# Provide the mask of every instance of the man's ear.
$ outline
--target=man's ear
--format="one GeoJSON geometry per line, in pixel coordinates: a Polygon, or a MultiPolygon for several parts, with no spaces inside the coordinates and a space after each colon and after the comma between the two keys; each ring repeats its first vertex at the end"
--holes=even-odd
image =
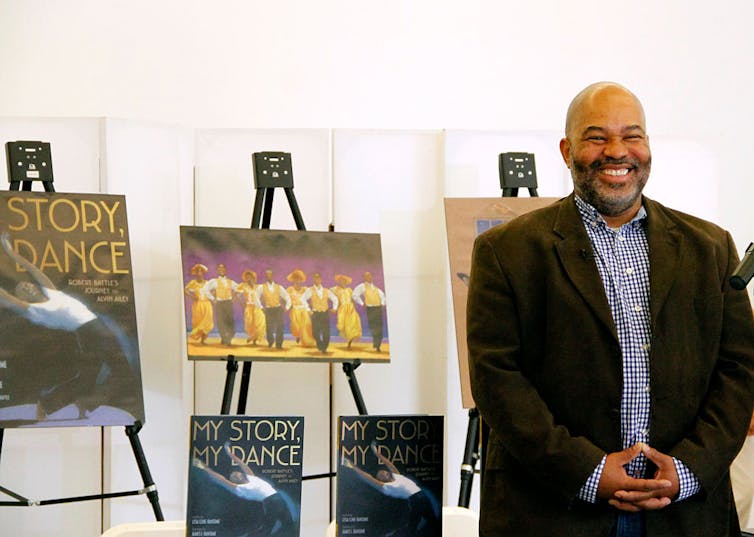
{"type": "Polygon", "coordinates": [[[571,166],[571,152],[570,154],[571,148],[570,143],[567,138],[562,138],[559,144],[559,148],[563,159],[567,167],[570,168],[571,166]]]}

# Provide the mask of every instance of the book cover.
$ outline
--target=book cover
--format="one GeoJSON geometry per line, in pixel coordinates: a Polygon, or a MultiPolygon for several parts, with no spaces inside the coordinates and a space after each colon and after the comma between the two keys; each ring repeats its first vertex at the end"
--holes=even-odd
{"type": "Polygon", "coordinates": [[[187,537],[298,537],[300,528],[304,417],[264,417],[213,415],[209,416],[191,416],[187,517],[187,537]]]}
{"type": "Polygon", "coordinates": [[[397,537],[442,537],[441,507],[443,487],[443,416],[423,416],[340,416],[338,423],[338,457],[336,519],[338,536],[397,537]]]}
{"type": "Polygon", "coordinates": [[[117,195],[9,191],[0,193],[0,356],[0,428],[32,426],[42,427],[131,425],[138,421],[144,422],[144,414],[133,282],[125,198],[117,195]]]}
{"type": "Polygon", "coordinates": [[[330,362],[359,360],[386,363],[390,361],[390,347],[386,308],[387,302],[383,272],[380,235],[374,234],[182,226],[180,230],[184,283],[187,355],[191,359],[226,360],[229,354],[240,360],[271,361],[330,362]]]}

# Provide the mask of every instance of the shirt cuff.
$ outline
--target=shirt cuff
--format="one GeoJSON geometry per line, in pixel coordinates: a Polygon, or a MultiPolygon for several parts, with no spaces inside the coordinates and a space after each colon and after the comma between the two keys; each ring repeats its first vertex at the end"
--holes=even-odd
{"type": "Polygon", "coordinates": [[[597,494],[598,486],[606,460],[606,455],[605,454],[598,465],[582,487],[577,495],[577,498],[585,502],[594,504],[597,500],[597,494]]]}
{"type": "Polygon", "coordinates": [[[682,462],[674,457],[673,460],[678,477],[680,486],[678,497],[673,501],[682,501],[698,493],[701,489],[701,485],[698,479],[690,469],[682,462]]]}

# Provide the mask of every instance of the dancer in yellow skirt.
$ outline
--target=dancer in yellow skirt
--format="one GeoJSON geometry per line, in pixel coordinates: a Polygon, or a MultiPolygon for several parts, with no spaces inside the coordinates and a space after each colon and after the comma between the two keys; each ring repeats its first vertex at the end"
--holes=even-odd
{"type": "Polygon", "coordinates": [[[334,279],[338,285],[330,289],[338,299],[339,304],[337,312],[337,328],[341,337],[347,342],[347,348],[350,349],[352,342],[358,340],[362,335],[362,329],[360,317],[356,309],[352,299],[353,291],[349,286],[353,280],[349,276],[340,274],[336,274],[334,279]]]}
{"type": "Polygon", "coordinates": [[[259,304],[256,297],[257,279],[256,273],[252,270],[247,269],[242,272],[242,283],[237,286],[235,293],[240,296],[244,304],[244,328],[247,335],[247,343],[257,344],[257,341],[265,336],[266,328],[266,322],[264,313],[259,304]]]}
{"type": "Polygon", "coordinates": [[[204,277],[208,270],[206,266],[202,264],[195,264],[190,270],[191,275],[195,277],[186,285],[184,292],[192,300],[191,311],[191,331],[189,337],[192,342],[203,344],[214,325],[214,318],[212,306],[209,296],[206,294],[205,289],[207,282],[204,277]]]}
{"type": "Polygon", "coordinates": [[[291,308],[289,311],[291,334],[296,338],[296,342],[305,347],[312,347],[316,344],[312,331],[312,323],[309,306],[304,298],[304,294],[307,289],[303,284],[307,278],[306,274],[300,269],[296,269],[287,275],[287,280],[294,284],[286,289],[291,301],[291,308]]]}

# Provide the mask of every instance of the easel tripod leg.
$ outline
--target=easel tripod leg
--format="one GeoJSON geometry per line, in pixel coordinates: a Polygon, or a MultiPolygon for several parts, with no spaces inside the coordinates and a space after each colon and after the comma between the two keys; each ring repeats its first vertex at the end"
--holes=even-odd
{"type": "Polygon", "coordinates": [[[469,416],[463,462],[461,466],[460,487],[458,506],[463,507],[468,507],[470,503],[470,499],[476,463],[479,458],[479,447],[480,443],[479,430],[479,411],[475,408],[471,408],[468,414],[469,416]]]}
{"type": "Polygon", "coordinates": [[[252,362],[246,360],[243,365],[242,372],[237,409],[237,414],[241,415],[245,413],[249,388],[252,362]]]}
{"type": "Polygon", "coordinates": [[[138,421],[133,425],[125,426],[127,436],[128,436],[144,485],[149,500],[151,504],[157,521],[164,521],[164,517],[159,503],[158,492],[151,475],[141,444],[138,433],[143,425],[138,421]]]}
{"type": "Polygon", "coordinates": [[[352,362],[343,362],[343,370],[348,378],[349,385],[351,389],[359,415],[368,415],[367,410],[361,394],[358,382],[355,376],[355,369],[362,363],[358,360],[352,362]]]}
{"type": "Polygon", "coordinates": [[[226,367],[226,378],[220,414],[229,414],[235,377],[238,367],[238,363],[232,355],[229,354],[226,367]]]}
{"type": "Polygon", "coordinates": [[[305,230],[305,226],[292,188],[283,188],[286,195],[295,223],[298,230],[305,230]]]}

